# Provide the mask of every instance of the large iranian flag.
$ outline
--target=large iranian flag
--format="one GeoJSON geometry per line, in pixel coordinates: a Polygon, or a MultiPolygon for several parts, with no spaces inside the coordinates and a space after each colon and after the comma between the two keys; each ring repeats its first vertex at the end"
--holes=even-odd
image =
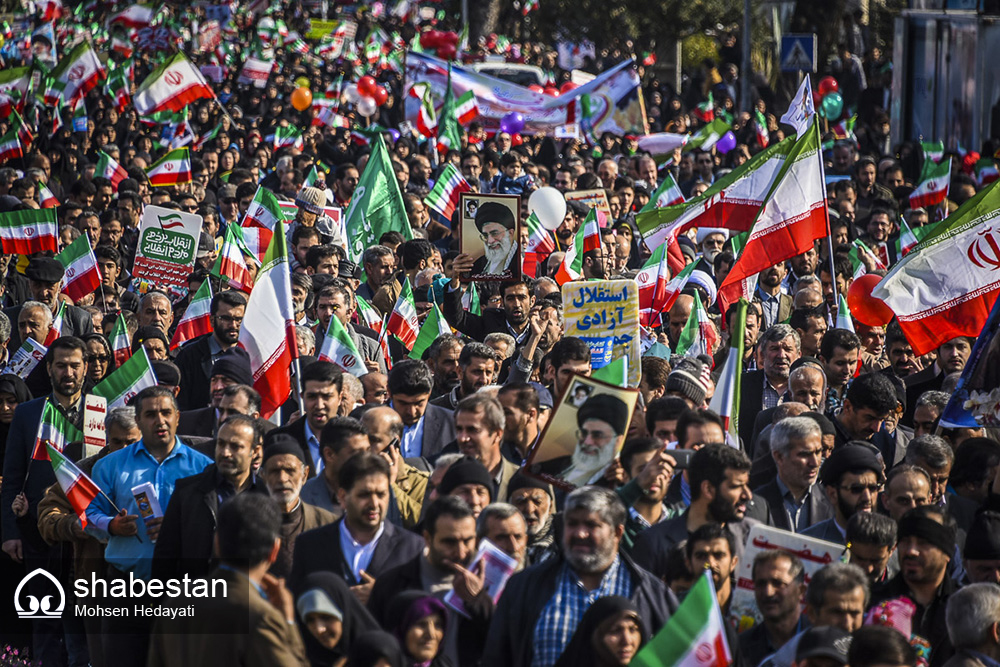
{"type": "Polygon", "coordinates": [[[999,181],[995,181],[961,206],[894,266],[873,291],[874,296],[884,301],[896,315],[905,335],[918,355],[926,354],[946,341],[959,336],[978,336],[1000,291],[1000,198],[999,181]]]}
{"type": "Polygon", "coordinates": [[[38,252],[49,251],[58,252],[56,208],[30,209],[8,212],[0,214],[0,247],[4,253],[29,255],[38,252]]]}
{"type": "Polygon", "coordinates": [[[677,205],[640,212],[636,217],[636,223],[649,249],[666,244],[671,270],[676,273],[683,269],[685,263],[676,240],[679,234],[696,227],[724,228],[736,232],[748,232],[794,144],[795,139],[789,138],[762,151],[744,164],[718,180],[702,195],[677,205]]]}
{"type": "Polygon", "coordinates": [[[106,71],[90,43],[82,40],[72,51],[62,58],[49,76],[50,86],[44,95],[45,103],[50,106],[54,106],[61,101],[66,104],[70,104],[83,97],[98,84],[101,79],[106,77],[106,71]]]}
{"type": "Polygon", "coordinates": [[[268,418],[286,401],[291,392],[291,367],[298,354],[295,336],[295,314],[291,294],[291,278],[284,222],[278,220],[254,289],[251,293],[246,310],[247,316],[239,333],[239,344],[249,354],[254,387],[262,396],[261,417],[268,418]]]}
{"type": "Polygon", "coordinates": [[[61,290],[75,302],[95,291],[101,285],[101,276],[88,237],[84,234],[71,243],[61,252],[56,257],[65,269],[64,283],[61,290]]]}
{"type": "Polygon", "coordinates": [[[828,222],[818,126],[814,123],[813,128],[796,141],[755,221],[743,251],[719,289],[720,309],[723,313],[742,291],[741,282],[769,267],[803,253],[814,245],[814,241],[827,235],[828,222]]]}
{"type": "Polygon", "coordinates": [[[938,164],[931,160],[925,160],[918,185],[909,197],[910,209],[925,208],[941,203],[947,198],[951,177],[951,167],[952,161],[950,157],[949,159],[938,164]]]}
{"type": "Polygon", "coordinates": [[[678,608],[659,632],[639,651],[629,664],[633,667],[728,667],[733,657],[726,640],[725,623],[717,601],[711,573],[706,571],[691,588],[678,608]]]}
{"type": "Polygon", "coordinates": [[[151,72],[138,88],[133,98],[133,104],[139,115],[147,115],[166,110],[177,112],[184,108],[193,101],[204,98],[213,99],[215,94],[200,72],[183,53],[178,53],[151,72]]]}
{"type": "Polygon", "coordinates": [[[137,394],[145,388],[157,385],[157,379],[145,350],[145,346],[140,345],[131,357],[93,388],[92,393],[105,397],[108,403],[108,409],[123,407],[137,394]]]}

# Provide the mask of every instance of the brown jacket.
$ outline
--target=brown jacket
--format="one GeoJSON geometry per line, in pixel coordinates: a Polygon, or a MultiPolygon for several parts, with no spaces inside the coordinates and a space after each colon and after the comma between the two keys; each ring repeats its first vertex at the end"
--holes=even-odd
{"type": "Polygon", "coordinates": [[[216,667],[303,667],[308,664],[302,639],[296,625],[287,621],[282,614],[267,601],[244,573],[220,568],[212,572],[210,579],[224,579],[227,585],[227,597],[184,600],[177,605],[183,607],[194,602],[194,616],[158,619],[151,637],[147,667],[190,667],[194,665],[209,665],[216,667]]]}
{"type": "Polygon", "coordinates": [[[391,313],[402,289],[402,285],[395,276],[391,280],[383,284],[375,294],[372,299],[372,305],[378,309],[384,315],[391,313]]]}

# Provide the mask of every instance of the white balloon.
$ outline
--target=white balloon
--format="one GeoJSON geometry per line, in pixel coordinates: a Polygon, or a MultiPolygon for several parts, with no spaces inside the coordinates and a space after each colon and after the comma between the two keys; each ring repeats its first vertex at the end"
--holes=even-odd
{"type": "Polygon", "coordinates": [[[360,93],[354,85],[349,85],[346,89],[343,94],[343,99],[347,102],[352,104],[356,104],[362,97],[360,93]]]}
{"type": "Polygon", "coordinates": [[[543,187],[536,190],[531,194],[528,204],[530,212],[534,212],[539,221],[544,228],[551,231],[559,227],[565,217],[567,205],[562,193],[554,187],[543,187]]]}
{"type": "Polygon", "coordinates": [[[367,118],[373,116],[377,110],[377,105],[374,99],[368,97],[364,97],[357,102],[356,106],[358,113],[367,118]]]}

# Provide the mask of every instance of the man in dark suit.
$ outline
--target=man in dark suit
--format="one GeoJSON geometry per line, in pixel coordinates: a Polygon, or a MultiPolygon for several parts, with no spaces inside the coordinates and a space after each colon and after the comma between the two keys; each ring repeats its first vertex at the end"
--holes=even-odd
{"type": "Polygon", "coordinates": [[[913,414],[915,410],[917,401],[924,392],[934,390],[940,390],[947,375],[956,372],[961,373],[971,353],[973,339],[965,337],[957,337],[941,344],[937,350],[937,360],[928,368],[903,378],[906,388],[907,408],[900,422],[908,426],[913,426],[913,414]]]}
{"type": "Polygon", "coordinates": [[[405,427],[400,447],[403,457],[409,459],[423,458],[428,459],[434,458],[445,446],[456,438],[453,411],[429,403],[434,384],[431,372],[423,362],[408,359],[396,364],[389,373],[387,385],[389,404],[400,416],[405,427]]]}
{"type": "Polygon", "coordinates": [[[762,332],[759,343],[759,356],[763,362],[761,370],[744,372],[741,386],[739,435],[745,450],[749,451],[751,446],[755,416],[763,410],[777,406],[787,389],[792,363],[800,357],[800,342],[797,332],[786,324],[777,324],[762,332]]]}
{"type": "Polygon", "coordinates": [[[822,433],[816,421],[807,417],[790,417],[775,423],[770,435],[770,449],[777,468],[777,475],[774,480],[755,490],[755,500],[763,500],[768,505],[770,525],[793,532],[801,532],[811,525],[833,517],[833,510],[821,490],[816,485],[822,458],[822,433]]]}
{"type": "MultiPolygon", "coordinates": [[[[30,260],[25,272],[28,282],[31,300],[46,305],[54,318],[59,309],[60,302],[58,298],[62,287],[65,270],[57,259],[50,257],[36,257],[30,260]]],[[[86,334],[94,332],[93,321],[90,314],[82,308],[66,304],[63,311],[60,335],[81,337],[86,334]]],[[[17,323],[23,304],[2,310],[12,324],[11,336],[7,348],[12,353],[18,349],[23,341],[22,333],[17,323]]]]}
{"type": "Polygon", "coordinates": [[[870,445],[843,445],[835,450],[821,466],[819,479],[834,513],[831,518],[815,523],[800,534],[846,546],[846,528],[849,520],[855,513],[875,511],[877,492],[884,480],[881,463],[870,445]]]}
{"type": "MultiPolygon", "coordinates": [[[[181,410],[185,411],[203,408],[209,405],[211,397],[224,386],[212,381],[214,363],[228,350],[236,346],[246,309],[246,298],[241,292],[229,290],[220,292],[213,297],[210,308],[211,333],[195,339],[182,347],[175,360],[182,373],[182,383],[177,398],[181,410]]],[[[238,380],[242,384],[252,384],[252,378],[238,380]]]]}
{"type": "Polygon", "coordinates": [[[264,486],[252,472],[252,461],[261,455],[261,436],[254,419],[243,415],[233,415],[219,429],[215,447],[215,463],[209,466],[201,473],[179,480],[168,504],[154,550],[152,568],[153,576],[161,579],[180,578],[185,575],[204,578],[211,570],[213,541],[219,507],[230,498],[244,492],[266,493],[264,486]]]}
{"type": "Polygon", "coordinates": [[[344,516],[334,523],[299,535],[296,542],[288,584],[293,590],[310,573],[317,571],[330,571],[343,578],[361,602],[367,602],[373,585],[381,574],[414,558],[423,551],[424,541],[415,534],[396,527],[385,519],[389,505],[390,465],[380,456],[366,452],[349,458],[340,471],[338,481],[338,500],[345,510],[344,516]],[[343,547],[345,543],[349,547],[346,553],[343,547]]]}
{"type": "MultiPolygon", "coordinates": [[[[178,434],[183,435],[213,438],[217,428],[229,414],[238,413],[258,418],[260,414],[261,397],[246,380],[252,380],[248,359],[238,347],[221,355],[212,368],[212,385],[222,388],[213,392],[210,406],[181,412],[179,421],[178,434]]],[[[262,431],[267,432],[276,427],[273,423],[261,420],[262,431]]]]}
{"type": "Polygon", "coordinates": [[[343,387],[343,372],[335,364],[324,361],[315,361],[304,368],[302,372],[302,392],[305,415],[286,425],[269,432],[265,445],[270,443],[272,438],[280,434],[286,434],[295,439],[303,449],[310,472],[310,477],[316,476],[324,467],[319,438],[324,426],[328,420],[338,415],[343,387]]]}
{"type": "Polygon", "coordinates": [[[459,276],[463,266],[471,268],[471,260],[464,265],[462,263],[467,257],[456,258],[452,282],[445,288],[442,310],[448,323],[460,332],[475,340],[482,342],[488,334],[497,332],[506,333],[512,336],[518,344],[524,343],[530,331],[528,320],[529,314],[535,302],[531,289],[531,279],[527,278],[514,282],[505,283],[501,286],[502,308],[484,308],[480,316],[466,310],[462,304],[462,292],[459,276]]]}

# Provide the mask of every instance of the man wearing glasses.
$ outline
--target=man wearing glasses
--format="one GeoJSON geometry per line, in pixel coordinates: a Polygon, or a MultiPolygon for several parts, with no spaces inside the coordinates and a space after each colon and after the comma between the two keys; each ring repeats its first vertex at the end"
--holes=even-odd
{"type": "Polygon", "coordinates": [[[541,463],[541,471],[560,478],[577,487],[590,484],[602,476],[606,468],[615,459],[628,428],[629,414],[628,406],[620,399],[607,393],[589,397],[577,411],[577,442],[572,455],[555,458],[541,463]]]}
{"type": "Polygon", "coordinates": [[[846,545],[846,526],[851,517],[860,512],[872,512],[875,508],[875,500],[884,482],[883,465],[872,445],[857,443],[839,447],[827,458],[820,470],[820,480],[827,498],[834,509],[834,517],[815,524],[802,532],[803,535],[839,544],[846,545]]]}
{"type": "Polygon", "coordinates": [[[513,264],[518,256],[518,244],[515,236],[516,226],[514,215],[508,207],[496,202],[486,202],[479,206],[475,216],[475,223],[484,247],[484,255],[473,264],[472,273],[473,280],[479,276],[509,277],[515,273],[517,267],[513,264]]]}

